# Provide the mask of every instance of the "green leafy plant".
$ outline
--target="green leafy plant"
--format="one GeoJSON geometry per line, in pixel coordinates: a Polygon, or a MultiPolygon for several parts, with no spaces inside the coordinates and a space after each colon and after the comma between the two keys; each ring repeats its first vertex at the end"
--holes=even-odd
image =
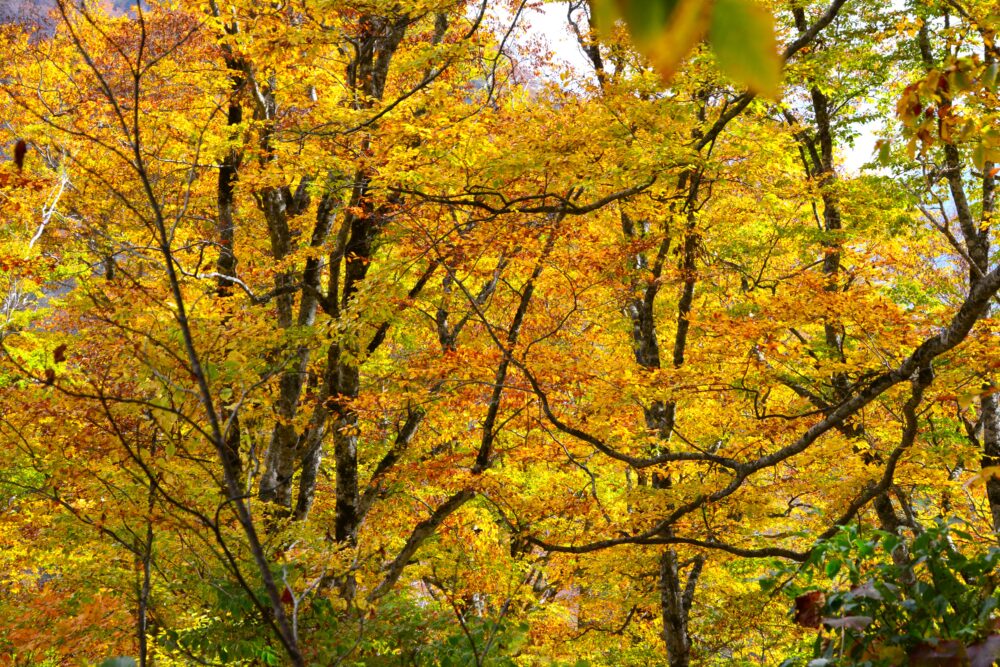
{"type": "MultiPolygon", "coordinates": [[[[785,592],[795,598],[795,620],[799,625],[818,628],[809,667],[840,665],[959,665],[990,666],[1000,653],[1000,636],[997,632],[997,596],[999,549],[993,546],[983,551],[972,551],[975,540],[955,519],[939,520],[907,541],[897,535],[880,531],[861,534],[856,526],[846,527],[835,536],[817,546],[792,582],[784,587],[785,592]]],[[[779,578],[770,578],[764,582],[765,588],[775,586],[779,578]]],[[[786,665],[804,664],[800,659],[788,659],[786,665]]]]}

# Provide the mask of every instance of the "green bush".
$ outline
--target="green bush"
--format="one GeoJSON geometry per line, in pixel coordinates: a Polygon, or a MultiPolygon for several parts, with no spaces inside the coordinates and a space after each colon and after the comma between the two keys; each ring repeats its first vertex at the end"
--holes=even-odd
{"type": "Polygon", "coordinates": [[[965,665],[989,667],[1000,653],[997,588],[1000,548],[975,549],[976,539],[955,520],[940,520],[909,540],[877,530],[861,535],[856,527],[845,527],[834,537],[818,545],[800,568],[782,567],[762,583],[765,588],[774,588],[784,581],[783,591],[795,599],[795,617],[800,625],[817,628],[817,637],[810,658],[790,658],[782,664],[827,667],[838,665],[880,666],[889,665],[965,665]]]}

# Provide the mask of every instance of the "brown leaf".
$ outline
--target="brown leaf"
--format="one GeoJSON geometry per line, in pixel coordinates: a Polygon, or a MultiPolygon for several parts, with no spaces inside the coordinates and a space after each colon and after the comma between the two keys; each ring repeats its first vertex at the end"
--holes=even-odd
{"type": "Polygon", "coordinates": [[[838,629],[843,628],[854,630],[862,630],[873,622],[873,618],[869,616],[846,616],[839,618],[823,618],[822,622],[829,627],[838,629]]]}
{"type": "Polygon", "coordinates": [[[46,368],[44,372],[44,385],[51,386],[55,381],[56,375],[54,370],[50,368],[46,368]]]}
{"type": "Polygon", "coordinates": [[[794,619],[797,624],[803,627],[814,628],[819,628],[822,621],[822,617],[821,613],[825,602],[825,594],[821,591],[812,591],[799,596],[795,600],[795,610],[794,619]]]}
{"type": "Polygon", "coordinates": [[[909,651],[910,665],[914,667],[963,667],[969,665],[969,661],[964,644],[957,640],[941,640],[934,644],[924,642],[916,646],[909,651]]]}
{"type": "Polygon", "coordinates": [[[67,344],[62,344],[57,346],[53,352],[53,355],[55,363],[63,363],[66,359],[67,344]]]}
{"type": "Polygon", "coordinates": [[[876,600],[882,600],[883,598],[882,594],[875,588],[874,582],[869,580],[860,585],[856,586],[850,590],[851,596],[876,600]]]}
{"type": "Polygon", "coordinates": [[[1000,635],[993,634],[976,644],[965,647],[972,667],[991,667],[1000,655],[1000,635]]]}
{"type": "Polygon", "coordinates": [[[23,169],[23,164],[27,149],[27,143],[22,139],[17,141],[14,151],[14,161],[19,171],[23,169]]]}

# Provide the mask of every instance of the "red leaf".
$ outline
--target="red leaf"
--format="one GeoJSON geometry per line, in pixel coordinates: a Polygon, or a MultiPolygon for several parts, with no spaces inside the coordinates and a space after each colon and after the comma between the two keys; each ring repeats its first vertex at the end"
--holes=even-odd
{"type": "Polygon", "coordinates": [[[281,602],[285,604],[292,604],[294,600],[290,590],[287,586],[283,592],[281,596],[281,602]]]}

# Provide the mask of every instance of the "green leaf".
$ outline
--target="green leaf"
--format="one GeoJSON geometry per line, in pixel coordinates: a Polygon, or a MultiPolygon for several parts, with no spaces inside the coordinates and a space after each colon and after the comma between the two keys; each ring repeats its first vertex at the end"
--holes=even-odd
{"type": "Polygon", "coordinates": [[[986,158],[986,152],[983,144],[979,143],[974,148],[972,152],[972,157],[974,165],[979,169],[983,169],[986,158]]]}
{"type": "Polygon", "coordinates": [[[998,72],[1000,69],[1000,64],[994,62],[987,67],[983,75],[983,85],[991,92],[995,92],[998,72]]]}
{"type": "Polygon", "coordinates": [[[683,60],[704,36],[707,28],[711,5],[700,0],[595,0],[592,6],[598,29],[608,35],[617,19],[624,21],[637,48],[651,63],[665,81],[671,78],[683,60]]]}
{"type": "Polygon", "coordinates": [[[716,0],[712,14],[709,38],[720,68],[724,73],[755,91],[772,99],[778,99],[781,80],[781,61],[778,55],[772,15],[748,0],[716,0]]]}
{"type": "Polygon", "coordinates": [[[883,165],[888,165],[890,158],[891,143],[887,140],[882,140],[879,142],[878,158],[878,162],[883,165]]]}
{"type": "Polygon", "coordinates": [[[901,544],[902,540],[897,535],[886,533],[882,539],[882,545],[884,550],[891,553],[901,544]]]}
{"type": "Polygon", "coordinates": [[[959,68],[953,72],[949,78],[952,86],[956,91],[961,92],[969,90],[972,86],[972,80],[965,69],[959,68]]]}
{"type": "Polygon", "coordinates": [[[634,38],[639,42],[656,40],[663,31],[667,30],[677,8],[678,0],[618,0],[613,4],[617,5],[634,38]]]}
{"type": "MultiPolygon", "coordinates": [[[[971,406],[975,399],[979,397],[979,392],[973,392],[960,395],[957,398],[957,404],[962,410],[967,409],[971,406]]],[[[982,168],[982,161],[980,161],[979,167],[982,168]]],[[[975,160],[975,153],[974,158],[975,160]]]]}

